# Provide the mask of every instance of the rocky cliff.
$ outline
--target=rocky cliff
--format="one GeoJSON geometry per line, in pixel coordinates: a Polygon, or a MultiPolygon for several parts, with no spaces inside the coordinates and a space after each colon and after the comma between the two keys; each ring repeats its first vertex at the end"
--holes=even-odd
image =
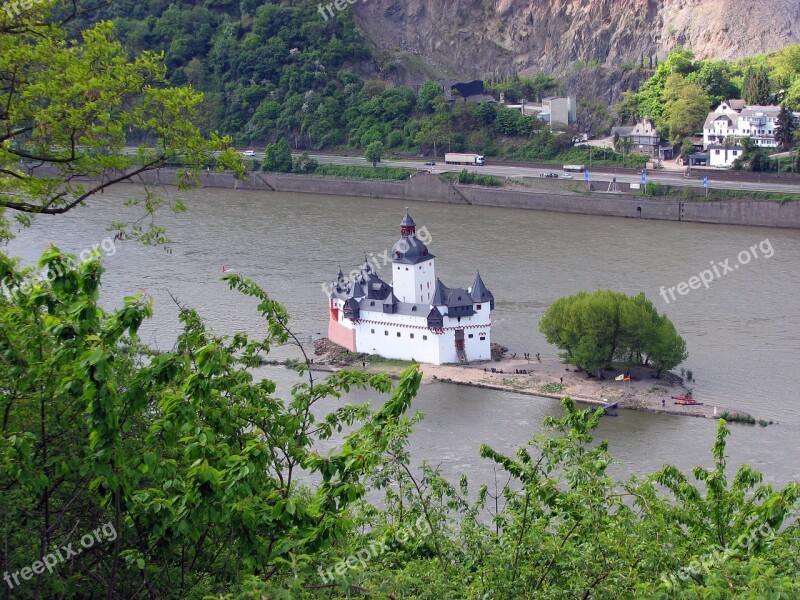
{"type": "Polygon", "coordinates": [[[528,74],[543,71],[561,74],[602,67],[613,69],[625,64],[638,64],[642,56],[664,58],[677,44],[689,47],[700,57],[733,58],[776,49],[788,43],[800,42],[800,0],[450,0],[363,0],[354,4],[356,18],[366,35],[381,49],[400,59],[407,66],[418,56],[440,74],[463,78],[502,77],[513,73],[528,74]]]}

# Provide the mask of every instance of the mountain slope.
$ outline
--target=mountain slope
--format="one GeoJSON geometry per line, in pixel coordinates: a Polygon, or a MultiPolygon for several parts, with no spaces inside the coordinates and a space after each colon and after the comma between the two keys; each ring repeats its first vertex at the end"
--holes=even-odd
{"type": "Polygon", "coordinates": [[[686,45],[700,57],[733,58],[777,49],[789,43],[800,42],[800,3],[796,0],[632,0],[453,0],[444,6],[440,0],[364,0],[354,5],[356,20],[370,39],[381,49],[419,56],[444,72],[466,77],[488,78],[542,71],[560,73],[592,66],[615,67],[625,63],[639,63],[642,57],[657,56],[662,59],[677,45],[686,45]]]}

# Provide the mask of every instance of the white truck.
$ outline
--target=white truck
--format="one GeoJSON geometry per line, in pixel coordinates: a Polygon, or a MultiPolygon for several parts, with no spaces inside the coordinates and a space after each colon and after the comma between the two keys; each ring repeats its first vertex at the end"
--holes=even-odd
{"type": "Polygon", "coordinates": [[[452,153],[445,153],[445,164],[479,165],[484,165],[484,156],[476,154],[452,153]]]}

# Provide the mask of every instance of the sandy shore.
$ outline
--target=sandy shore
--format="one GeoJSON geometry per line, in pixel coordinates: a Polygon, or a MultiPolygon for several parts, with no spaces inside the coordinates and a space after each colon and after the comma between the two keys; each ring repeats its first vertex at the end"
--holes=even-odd
{"type": "MultiPolygon", "coordinates": [[[[727,411],[725,407],[712,405],[692,406],[676,405],[671,396],[686,396],[688,389],[679,376],[668,372],[659,379],[654,378],[652,370],[642,367],[632,369],[630,381],[618,381],[613,379],[623,371],[617,370],[604,372],[606,379],[587,378],[586,373],[577,372],[557,359],[529,360],[505,357],[500,361],[490,361],[468,365],[441,365],[421,364],[424,385],[437,381],[557,399],[568,396],[578,402],[598,406],[618,402],[619,408],[679,415],[713,418],[727,411]]],[[[365,362],[352,363],[348,368],[399,375],[409,364],[400,361],[370,362],[368,357],[365,362]]],[[[321,351],[315,358],[313,368],[330,371],[346,367],[321,351]]]]}

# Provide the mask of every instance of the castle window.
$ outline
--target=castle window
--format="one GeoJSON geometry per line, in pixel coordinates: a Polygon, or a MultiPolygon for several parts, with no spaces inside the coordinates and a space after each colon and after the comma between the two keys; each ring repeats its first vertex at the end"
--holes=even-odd
{"type": "Polygon", "coordinates": [[[416,312],[417,308],[416,304],[415,306],[414,304],[411,309],[413,311],[411,312],[416,312]]]}
{"type": "Polygon", "coordinates": [[[396,334],[398,338],[401,337],[401,332],[397,332],[397,334],[396,334]]]}
{"type": "Polygon", "coordinates": [[[388,330],[385,330],[384,334],[386,335],[384,336],[388,336],[389,333],[388,330]]]}
{"type": "Polygon", "coordinates": [[[422,292],[423,288],[423,286],[421,283],[420,285],[420,289],[422,292]]]}
{"type": "Polygon", "coordinates": [[[427,289],[430,289],[430,282],[427,282],[427,289]]]}
{"type": "Polygon", "coordinates": [[[423,340],[427,340],[428,338],[428,336],[427,335],[423,335],[423,340]]]}
{"type": "Polygon", "coordinates": [[[474,338],[474,334],[469,334],[468,337],[470,339],[474,338]]]}
{"type": "Polygon", "coordinates": [[[482,309],[482,305],[478,304],[477,306],[476,304],[476,310],[480,310],[482,309]]]}
{"type": "Polygon", "coordinates": [[[371,329],[371,334],[374,334],[375,333],[375,329],[371,329]]]}
{"type": "Polygon", "coordinates": [[[410,339],[414,339],[414,337],[415,337],[413,333],[410,334],[410,339]]]}
{"type": "Polygon", "coordinates": [[[485,336],[481,336],[479,339],[482,341],[485,341],[485,336]]]}
{"type": "Polygon", "coordinates": [[[370,306],[375,306],[375,302],[373,301],[371,301],[370,304],[370,306]]]}
{"type": "Polygon", "coordinates": [[[407,272],[409,270],[407,266],[405,269],[407,272]]]}

